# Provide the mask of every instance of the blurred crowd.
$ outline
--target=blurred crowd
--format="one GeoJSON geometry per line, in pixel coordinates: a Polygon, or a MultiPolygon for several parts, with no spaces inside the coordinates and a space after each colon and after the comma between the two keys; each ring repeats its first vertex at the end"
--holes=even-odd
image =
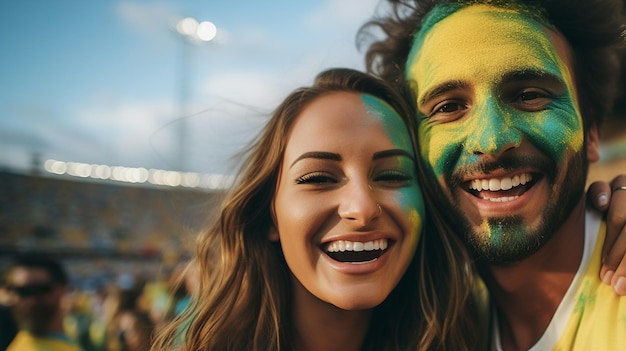
{"type": "Polygon", "coordinates": [[[19,350],[25,349],[24,342],[36,343],[39,336],[56,342],[61,341],[74,348],[58,348],[65,350],[98,351],[146,351],[150,349],[151,338],[158,329],[181,314],[189,303],[195,282],[193,263],[181,262],[168,272],[151,278],[123,275],[97,289],[83,289],[73,286],[68,279],[57,279],[56,275],[42,265],[49,265],[51,261],[65,269],[59,260],[38,254],[35,258],[22,255],[10,263],[4,273],[0,294],[0,350],[14,350],[8,345],[12,342],[21,342],[19,350]],[[57,286],[61,289],[57,300],[55,296],[57,286]],[[27,336],[33,340],[24,338],[23,331],[28,331],[27,336]],[[59,321],[56,326],[55,318],[59,321]]]}
{"type": "MultiPolygon", "coordinates": [[[[148,350],[150,336],[166,322],[179,314],[189,301],[189,288],[184,279],[190,251],[195,241],[195,235],[218,198],[215,193],[186,189],[137,186],[121,186],[110,182],[82,181],[31,174],[19,174],[0,170],[0,269],[3,274],[0,289],[0,351],[17,339],[20,351],[29,350],[23,343],[40,343],[38,335],[45,335],[45,342],[57,343],[54,350],[109,351],[148,350]],[[64,279],[53,279],[46,270],[28,269],[25,275],[10,276],[16,253],[29,253],[38,256],[59,259],[64,271],[64,279]],[[61,290],[51,288],[50,283],[63,285],[61,290]],[[33,331],[28,334],[18,332],[23,330],[33,331]]],[[[49,266],[50,262],[30,262],[36,265],[49,266]]]]}

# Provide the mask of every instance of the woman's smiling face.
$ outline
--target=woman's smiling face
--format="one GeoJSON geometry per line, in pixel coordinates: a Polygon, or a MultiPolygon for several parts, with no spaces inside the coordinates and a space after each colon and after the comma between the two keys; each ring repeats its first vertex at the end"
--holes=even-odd
{"type": "Polygon", "coordinates": [[[348,310],[372,308],[384,301],[400,280],[414,256],[424,217],[424,203],[416,176],[415,157],[407,129],[399,115],[383,101],[372,96],[349,92],[332,92],[317,98],[300,113],[289,134],[273,204],[276,229],[269,235],[272,240],[279,240],[287,263],[296,281],[296,288],[337,307],[348,310]]]}

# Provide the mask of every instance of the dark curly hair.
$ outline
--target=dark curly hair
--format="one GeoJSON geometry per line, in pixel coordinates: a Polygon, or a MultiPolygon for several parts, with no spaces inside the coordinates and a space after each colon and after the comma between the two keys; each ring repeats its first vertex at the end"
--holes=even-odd
{"type": "Polygon", "coordinates": [[[484,3],[496,6],[509,6],[513,5],[541,9],[547,22],[564,35],[572,49],[574,60],[574,68],[581,110],[586,128],[595,125],[599,127],[603,119],[611,110],[618,93],[619,69],[618,50],[625,45],[626,26],[623,0],[520,0],[516,1],[496,0],[387,0],[391,10],[388,15],[375,17],[360,28],[357,40],[361,46],[371,43],[366,52],[366,66],[368,71],[389,81],[402,84],[404,80],[404,72],[408,56],[415,36],[421,29],[423,20],[437,4],[453,4],[460,7],[478,3],[484,3]],[[384,38],[371,42],[372,33],[382,31],[384,38]]]}

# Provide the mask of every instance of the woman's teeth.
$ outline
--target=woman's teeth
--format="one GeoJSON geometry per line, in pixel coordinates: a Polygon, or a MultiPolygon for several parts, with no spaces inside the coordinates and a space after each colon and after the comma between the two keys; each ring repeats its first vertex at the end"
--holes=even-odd
{"type": "Polygon", "coordinates": [[[388,246],[388,239],[378,239],[372,241],[362,242],[356,241],[340,240],[329,243],[326,249],[327,252],[341,252],[352,251],[357,252],[362,251],[385,250],[388,246]]]}

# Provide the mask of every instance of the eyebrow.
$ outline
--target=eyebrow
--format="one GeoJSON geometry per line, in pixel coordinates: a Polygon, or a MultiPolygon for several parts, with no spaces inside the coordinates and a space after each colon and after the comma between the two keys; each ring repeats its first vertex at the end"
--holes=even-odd
{"type": "MultiPolygon", "coordinates": [[[[532,68],[527,69],[522,69],[507,73],[503,76],[499,85],[515,82],[539,80],[562,86],[565,84],[562,79],[554,74],[532,68]]],[[[453,81],[447,81],[436,86],[427,92],[419,101],[419,105],[422,105],[429,101],[456,89],[467,88],[468,83],[458,80],[453,81]]]]}
{"type": "Polygon", "coordinates": [[[391,150],[387,150],[374,153],[373,157],[373,161],[374,160],[391,157],[402,156],[406,157],[410,159],[414,162],[415,162],[415,158],[408,152],[404,150],[400,149],[389,149],[391,150]]]}
{"type": "Polygon", "coordinates": [[[545,81],[549,83],[556,84],[562,86],[565,84],[561,78],[551,73],[544,71],[531,68],[510,72],[505,74],[501,80],[501,84],[505,84],[514,82],[527,81],[545,81]]]}
{"type": "Polygon", "coordinates": [[[446,93],[450,91],[467,87],[468,85],[467,83],[459,80],[453,81],[448,81],[438,85],[433,88],[425,93],[423,97],[419,101],[420,106],[433,99],[446,93]]]}
{"type": "MultiPolygon", "coordinates": [[[[335,161],[342,161],[342,158],[339,154],[327,152],[316,151],[314,152],[308,152],[304,153],[297,158],[290,166],[291,169],[294,165],[298,162],[304,159],[310,158],[317,159],[323,159],[335,161]]],[[[372,159],[376,160],[390,157],[403,156],[408,158],[415,162],[415,158],[408,152],[404,150],[400,149],[391,149],[374,153],[372,159]]]]}
{"type": "Polygon", "coordinates": [[[290,169],[295,164],[300,161],[304,159],[310,158],[319,159],[324,159],[336,161],[341,161],[342,159],[340,155],[335,153],[325,152],[316,151],[314,152],[308,152],[304,153],[294,160],[290,166],[290,169]]]}

